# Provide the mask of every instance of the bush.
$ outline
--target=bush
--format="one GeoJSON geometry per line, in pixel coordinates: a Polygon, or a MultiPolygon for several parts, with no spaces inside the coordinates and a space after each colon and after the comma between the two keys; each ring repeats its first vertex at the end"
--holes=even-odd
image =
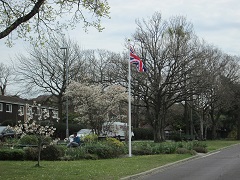
{"type": "Polygon", "coordinates": [[[65,154],[66,155],[62,158],[60,159],[64,160],[62,159],[69,160],[76,160],[85,159],[86,155],[88,158],[88,155],[86,154],[88,154],[85,149],[85,147],[80,147],[82,146],[75,148],[70,148],[66,149],[65,154]]]}
{"type": "Polygon", "coordinates": [[[82,140],[86,143],[90,143],[97,142],[98,138],[98,136],[94,134],[91,134],[87,135],[84,137],[80,139],[82,140]]]}
{"type": "Polygon", "coordinates": [[[38,158],[38,148],[36,147],[28,147],[24,149],[25,153],[25,155],[24,159],[27,160],[37,160],[38,158]]]}
{"type": "Polygon", "coordinates": [[[155,144],[151,143],[147,142],[149,143],[142,142],[144,143],[134,143],[133,147],[132,148],[132,153],[135,155],[149,155],[157,153],[155,152],[157,151],[155,147],[151,147],[155,144]]]}
{"type": "Polygon", "coordinates": [[[25,154],[23,150],[21,149],[0,149],[0,160],[24,160],[24,154],[25,154]]]}
{"type": "Polygon", "coordinates": [[[144,128],[135,128],[133,129],[134,135],[134,140],[153,140],[154,138],[153,130],[152,129],[144,128]]]}
{"type": "Polygon", "coordinates": [[[48,145],[48,147],[47,145],[45,149],[44,147],[41,153],[41,159],[44,160],[50,160],[52,161],[61,159],[59,158],[64,156],[64,147],[55,145],[48,145]]]}
{"type": "Polygon", "coordinates": [[[142,143],[136,142],[138,143],[134,143],[133,148],[133,154],[138,155],[143,155],[160,154],[170,154],[175,153],[178,146],[177,143],[168,143],[162,142],[162,143],[144,142],[140,142],[142,143]]]}
{"type": "Polygon", "coordinates": [[[33,135],[27,135],[23,136],[19,141],[19,144],[24,145],[37,145],[38,143],[38,141],[37,136],[33,135]]]}
{"type": "Polygon", "coordinates": [[[185,148],[177,148],[176,153],[179,154],[187,154],[191,152],[187,149],[185,148]]]}
{"type": "Polygon", "coordinates": [[[196,146],[192,148],[194,149],[192,150],[194,150],[199,153],[207,153],[207,149],[205,147],[196,146]]]}
{"type": "MultiPolygon", "coordinates": [[[[35,135],[26,135],[22,137],[19,141],[19,145],[38,145],[38,137],[35,135]]],[[[52,141],[52,138],[50,137],[44,137],[43,142],[41,142],[45,145],[49,145],[52,141]]]]}
{"type": "Polygon", "coordinates": [[[90,154],[94,154],[98,156],[98,158],[102,159],[113,158],[119,157],[120,155],[124,154],[125,150],[124,144],[118,140],[117,140],[113,138],[108,138],[108,140],[95,143],[93,143],[85,144],[84,149],[85,147],[86,152],[90,154]]]}

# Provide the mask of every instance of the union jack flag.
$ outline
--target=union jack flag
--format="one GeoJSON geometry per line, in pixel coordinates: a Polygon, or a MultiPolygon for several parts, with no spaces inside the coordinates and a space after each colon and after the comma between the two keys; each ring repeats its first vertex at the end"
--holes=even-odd
{"type": "Polygon", "coordinates": [[[133,48],[133,47],[130,46],[130,62],[131,64],[135,64],[139,72],[146,72],[147,70],[142,61],[136,54],[133,48]]]}

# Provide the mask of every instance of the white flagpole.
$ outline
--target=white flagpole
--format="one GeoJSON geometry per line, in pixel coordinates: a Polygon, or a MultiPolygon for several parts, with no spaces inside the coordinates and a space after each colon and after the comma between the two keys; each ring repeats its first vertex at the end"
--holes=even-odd
{"type": "Polygon", "coordinates": [[[132,136],[131,127],[131,73],[130,58],[130,39],[128,39],[128,50],[129,54],[128,63],[128,72],[129,70],[128,75],[128,119],[129,117],[128,122],[129,130],[128,128],[129,135],[128,133],[129,147],[129,157],[132,157],[131,141],[132,136]]]}

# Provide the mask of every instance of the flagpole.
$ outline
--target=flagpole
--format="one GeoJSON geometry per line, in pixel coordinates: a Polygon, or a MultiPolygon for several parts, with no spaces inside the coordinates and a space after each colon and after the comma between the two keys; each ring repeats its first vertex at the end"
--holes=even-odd
{"type": "Polygon", "coordinates": [[[128,122],[128,128],[129,126],[128,132],[129,148],[129,157],[132,157],[131,139],[132,138],[131,127],[131,72],[130,57],[130,39],[128,39],[128,53],[129,51],[128,55],[129,53],[128,64],[128,119],[129,117],[128,122]]]}

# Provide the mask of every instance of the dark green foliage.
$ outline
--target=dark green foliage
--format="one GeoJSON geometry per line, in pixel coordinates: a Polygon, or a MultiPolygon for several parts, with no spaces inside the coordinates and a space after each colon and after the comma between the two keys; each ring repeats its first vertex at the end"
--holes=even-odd
{"type": "MultiPolygon", "coordinates": [[[[55,145],[49,145],[42,149],[41,154],[41,159],[44,160],[59,160],[60,158],[60,157],[64,156],[64,147],[55,145]]],[[[29,147],[25,148],[25,159],[28,160],[37,160],[38,158],[38,148],[34,147],[29,147]]]]}
{"type": "Polygon", "coordinates": [[[94,154],[98,156],[99,159],[115,158],[120,156],[120,155],[124,154],[125,150],[125,147],[123,143],[116,139],[112,138],[107,138],[106,141],[96,142],[98,143],[92,143],[86,144],[84,148],[85,148],[86,152],[90,154],[94,154]]]}
{"type": "Polygon", "coordinates": [[[154,149],[153,144],[154,143],[147,143],[143,142],[141,143],[134,143],[132,147],[132,153],[135,155],[148,155],[153,154],[154,149]]]}
{"type": "Polygon", "coordinates": [[[170,139],[171,139],[176,142],[182,141],[182,138],[179,133],[175,133],[171,135],[170,139]]]}
{"type": "Polygon", "coordinates": [[[65,154],[66,155],[62,158],[60,159],[64,160],[62,159],[67,160],[76,160],[85,159],[86,154],[88,154],[85,149],[86,148],[79,146],[81,147],[74,148],[70,148],[66,149],[65,154]]]}
{"type": "Polygon", "coordinates": [[[206,148],[207,146],[206,142],[200,141],[193,141],[192,144],[193,142],[193,147],[201,147],[206,148]]]}
{"type": "MultiPolygon", "coordinates": [[[[26,135],[22,137],[19,141],[19,145],[26,145],[24,146],[33,145],[38,145],[38,137],[35,135],[26,135]]],[[[44,145],[48,145],[52,142],[52,138],[50,137],[43,137],[45,138],[40,138],[43,140],[42,144],[44,145]]]]}
{"type": "Polygon", "coordinates": [[[24,160],[24,151],[21,149],[0,149],[0,160],[24,160]]]}
{"type": "Polygon", "coordinates": [[[85,146],[86,150],[89,154],[95,154],[101,159],[113,158],[116,157],[115,154],[115,149],[112,147],[106,144],[102,143],[97,143],[93,144],[89,144],[85,146]]]}
{"type": "Polygon", "coordinates": [[[19,144],[22,145],[37,145],[38,143],[38,141],[37,136],[33,135],[27,135],[23,136],[19,141],[19,144]]]}
{"type": "Polygon", "coordinates": [[[44,160],[50,160],[52,161],[61,159],[59,158],[64,156],[64,148],[61,146],[53,145],[49,145],[48,147],[47,145],[45,149],[44,147],[41,153],[41,159],[44,160]]]}
{"type": "Polygon", "coordinates": [[[194,150],[199,153],[207,153],[207,149],[205,147],[196,146],[192,148],[194,149],[192,150],[194,150]]]}
{"type": "Polygon", "coordinates": [[[24,149],[25,153],[25,160],[34,160],[34,161],[38,159],[38,148],[36,147],[28,147],[24,149]]]}
{"type": "Polygon", "coordinates": [[[191,152],[187,149],[185,148],[177,148],[176,153],[179,154],[187,154],[191,152]]]}
{"type": "Polygon", "coordinates": [[[148,128],[135,128],[133,129],[134,135],[134,140],[152,140],[154,139],[153,130],[148,128]]]}

